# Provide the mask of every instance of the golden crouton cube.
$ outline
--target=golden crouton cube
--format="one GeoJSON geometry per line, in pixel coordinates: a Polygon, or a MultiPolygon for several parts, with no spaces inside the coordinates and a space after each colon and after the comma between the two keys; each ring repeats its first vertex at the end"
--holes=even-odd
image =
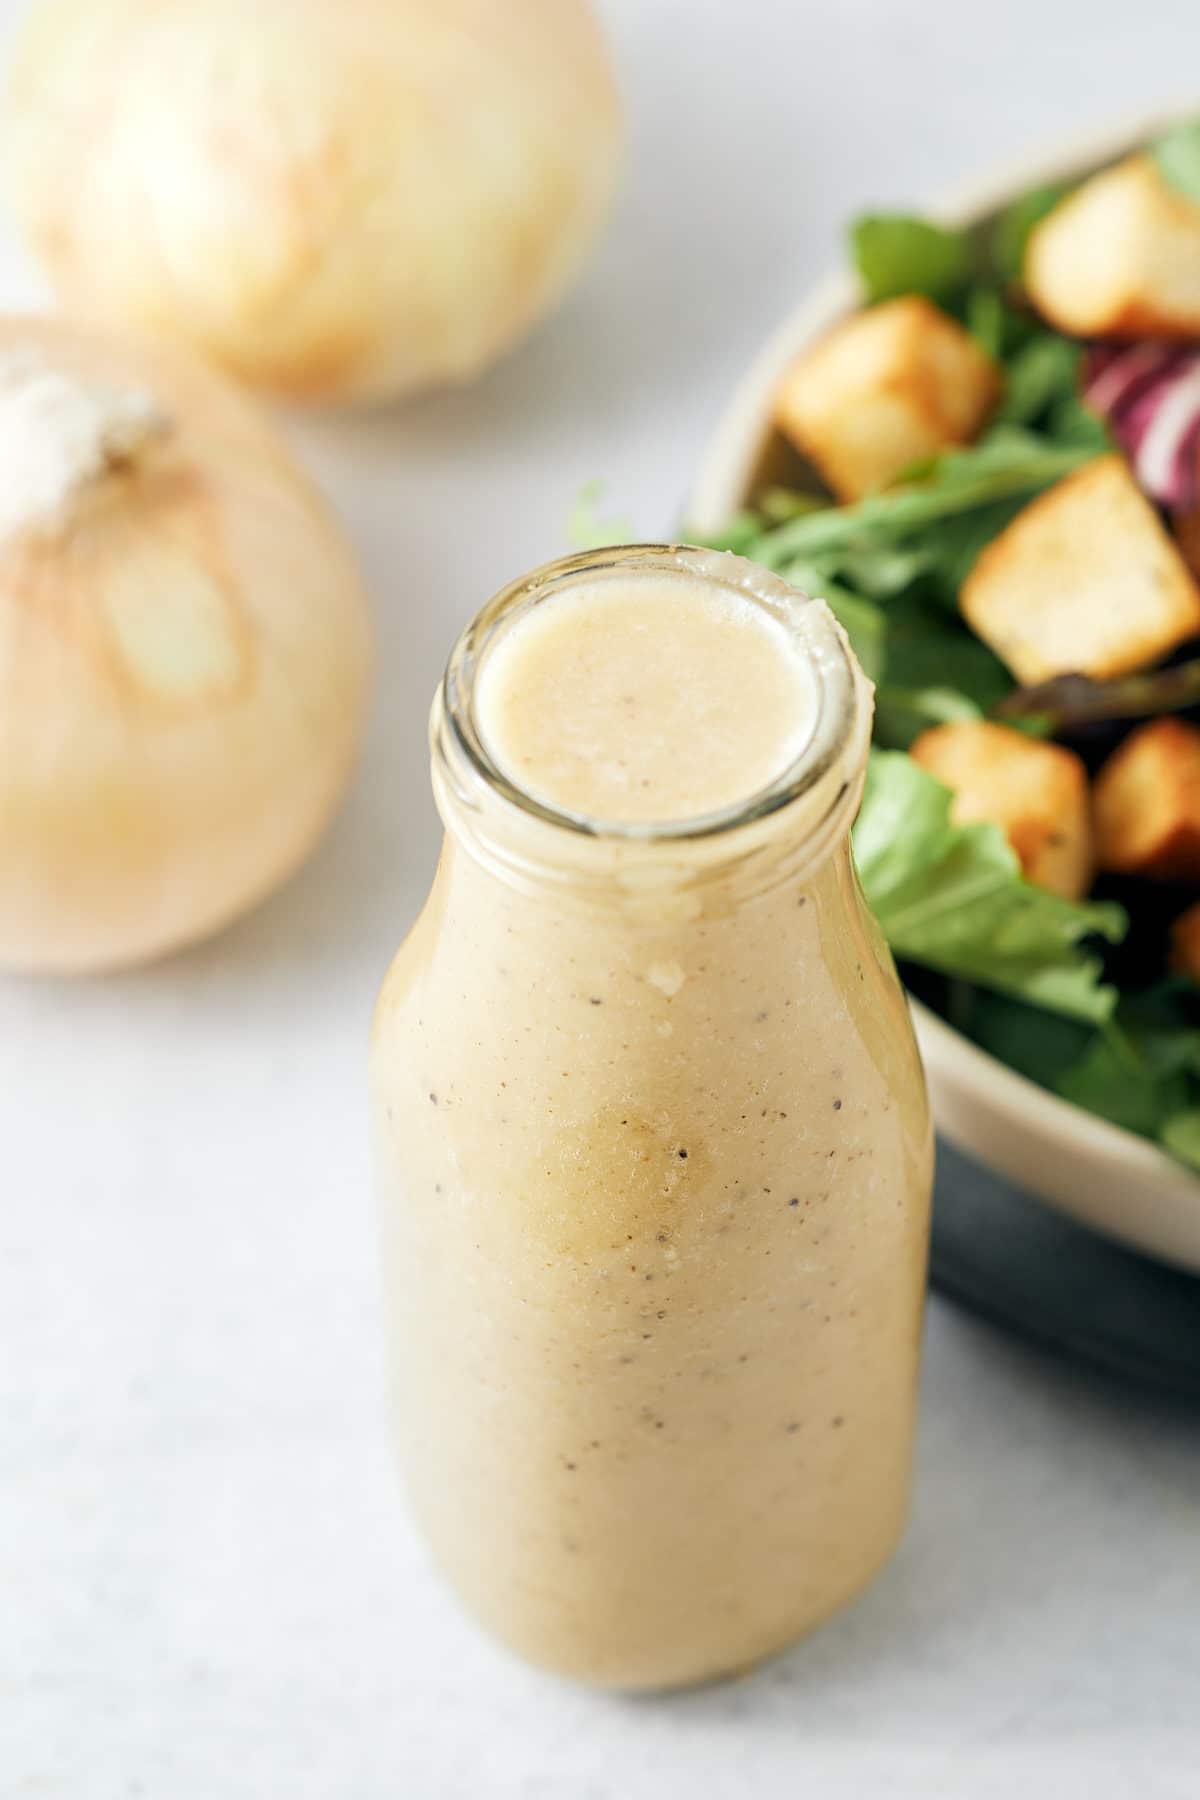
{"type": "Polygon", "coordinates": [[[1200,984],[1200,903],[1196,903],[1174,920],[1170,932],[1172,968],[1200,984]]]}
{"type": "Polygon", "coordinates": [[[1086,770],[1078,755],[1058,745],[1039,741],[1007,727],[983,721],[952,722],[925,731],[911,745],[911,757],[955,793],[951,817],[960,824],[990,820],[1000,827],[1015,851],[1027,880],[1063,897],[1076,900],[1087,892],[1094,872],[1086,770]]]}
{"type": "Polygon", "coordinates": [[[1093,792],[1093,821],[1098,860],[1103,869],[1169,880],[1200,880],[1200,728],[1173,717],[1161,717],[1135,730],[1106,761],[1096,777],[1093,792]]]}
{"type": "Polygon", "coordinates": [[[1024,259],[1024,284],[1035,305],[1054,326],[1069,335],[1132,338],[1146,335],[1190,339],[1200,334],[1200,204],[1164,181],[1150,156],[1138,154],[1092,177],[1065,199],[1032,231],[1024,259]]]}
{"type": "Polygon", "coordinates": [[[838,500],[853,501],[892,482],[911,465],[947,447],[967,443],[978,434],[999,397],[1001,378],[995,363],[964,328],[925,298],[906,295],[861,311],[833,329],[790,368],[776,395],[775,416],[780,429],[815,466],[838,500]]]}
{"type": "Polygon", "coordinates": [[[960,609],[970,625],[1023,684],[1034,684],[1071,671],[1102,679],[1144,668],[1200,632],[1200,592],[1179,550],[1122,459],[1114,453],[1089,462],[1030,503],[978,556],[960,592],[960,609]]]}

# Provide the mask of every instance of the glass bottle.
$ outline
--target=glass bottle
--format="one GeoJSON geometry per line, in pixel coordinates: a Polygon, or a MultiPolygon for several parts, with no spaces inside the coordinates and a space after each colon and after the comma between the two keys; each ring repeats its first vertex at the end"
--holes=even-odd
{"type": "Polygon", "coordinates": [[[870,725],[870,691],[829,612],[755,566],[713,552],[641,546],[571,557],[503,590],[462,634],[433,707],[433,784],[447,835],[433,890],[383,986],[373,1037],[373,1082],[398,1445],[413,1508],[443,1571],[484,1626],[535,1663],[619,1688],[671,1686],[741,1670],[795,1639],[858,1592],[894,1548],[907,1510],[926,1258],[932,1144],[922,1077],[903,992],[855,877],[848,835],[863,781],[870,725]],[[513,782],[493,757],[477,718],[478,674],[490,650],[525,614],[588,579],[635,577],[662,568],[736,588],[802,636],[818,696],[808,745],[782,778],[745,804],[675,825],[601,825],[546,804],[513,782]]]}

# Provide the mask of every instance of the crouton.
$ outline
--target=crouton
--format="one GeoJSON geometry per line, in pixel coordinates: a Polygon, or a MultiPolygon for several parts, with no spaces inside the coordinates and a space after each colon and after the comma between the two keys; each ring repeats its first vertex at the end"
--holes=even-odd
{"type": "Polygon", "coordinates": [[[1178,549],[1123,460],[1114,453],[1085,464],[1026,506],[977,558],[960,592],[960,608],[967,621],[1023,684],[1033,684],[1075,671],[1101,680],[1149,666],[1200,631],[1200,593],[1178,549]]]}
{"type": "Polygon", "coordinates": [[[1171,951],[1170,962],[1173,969],[1189,977],[1195,982],[1200,983],[1200,903],[1196,903],[1176,918],[1171,927],[1170,936],[1171,951]]]}
{"type": "Polygon", "coordinates": [[[1200,880],[1200,728],[1173,717],[1158,718],[1134,731],[1102,765],[1093,787],[1093,821],[1098,860],[1103,869],[1169,880],[1200,880]]]}
{"type": "Polygon", "coordinates": [[[1132,338],[1149,335],[1187,339],[1200,335],[1200,204],[1164,181],[1150,156],[1140,153],[1092,177],[1065,199],[1031,232],[1024,259],[1024,284],[1037,309],[1059,330],[1074,336],[1132,338]]]}
{"type": "Polygon", "coordinates": [[[952,816],[956,824],[990,821],[1000,826],[1017,855],[1027,880],[1067,899],[1078,899],[1087,892],[1094,872],[1086,770],[1080,758],[1064,747],[1032,739],[1008,727],[982,721],[961,721],[935,727],[921,734],[910,748],[911,757],[955,793],[952,816]]]}
{"type": "Polygon", "coordinates": [[[835,328],[791,367],[776,395],[775,412],[779,427],[815,466],[838,500],[851,501],[889,484],[911,465],[949,446],[967,443],[977,435],[998,399],[1002,379],[995,363],[962,326],[921,296],[905,296],[863,310],[835,328]]]}

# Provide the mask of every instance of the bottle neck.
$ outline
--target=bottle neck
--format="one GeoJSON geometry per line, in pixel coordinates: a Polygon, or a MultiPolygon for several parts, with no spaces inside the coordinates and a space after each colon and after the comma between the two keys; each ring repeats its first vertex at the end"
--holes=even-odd
{"type": "Polygon", "coordinates": [[[829,611],[751,563],[720,553],[660,546],[636,546],[565,559],[506,589],[479,614],[455,647],[430,718],[434,792],[449,835],[483,872],[521,893],[575,906],[615,908],[634,915],[680,917],[733,905],[785,883],[802,883],[846,841],[864,779],[871,710],[870,689],[829,611]],[[811,671],[814,706],[804,747],[769,787],[720,812],[679,821],[649,824],[595,819],[557,809],[525,790],[493,759],[477,713],[479,678],[490,648],[530,611],[599,574],[636,577],[650,571],[680,573],[760,607],[783,627],[811,671]]]}

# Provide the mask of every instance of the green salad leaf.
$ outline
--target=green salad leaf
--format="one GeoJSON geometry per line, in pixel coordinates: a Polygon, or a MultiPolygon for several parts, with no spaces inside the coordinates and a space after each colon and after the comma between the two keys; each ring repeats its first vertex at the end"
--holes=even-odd
{"type": "MultiPolygon", "coordinates": [[[[941,723],[1000,715],[1018,730],[1041,735],[1088,719],[1132,718],[1195,703],[1200,692],[1200,662],[1098,684],[1070,676],[1026,693],[961,619],[958,594],[980,552],[1040,493],[1113,446],[1108,427],[1081,400],[1082,346],[1046,329],[1021,292],[1022,269],[1030,233],[1071,190],[1051,183],[1019,196],[987,233],[956,231],[904,213],[859,218],[851,231],[854,259],[868,302],[921,293],[955,315],[1001,367],[1004,388],[990,426],[972,447],[951,449],[909,469],[887,489],[845,506],[813,493],[766,492],[711,543],[735,549],[830,603],[876,686],[875,739],[853,845],[866,896],[907,976],[959,1028],[1005,1063],[1082,1107],[1154,1140],[1200,1173],[1200,986],[1180,979],[1120,995],[1105,970],[1130,966],[1105,954],[1129,929],[1124,908],[1108,901],[1072,903],[1025,881],[1016,855],[998,825],[953,823],[951,792],[904,753],[919,733],[941,723]]],[[[1200,120],[1169,133],[1151,149],[1165,180],[1200,201],[1200,120]]]]}
{"type": "Polygon", "coordinates": [[[886,660],[887,623],[881,609],[872,602],[830,581],[816,582],[804,590],[824,599],[845,631],[857,658],[868,678],[874,682],[882,681],[886,660]]]}
{"type": "Polygon", "coordinates": [[[1006,993],[1067,1017],[1098,1023],[1112,1016],[1117,992],[1102,981],[1103,964],[1089,940],[1119,941],[1128,925],[1123,909],[1108,903],[1071,903],[1023,881],[1016,856],[998,827],[990,824],[953,825],[950,818],[951,792],[903,753],[876,749],[871,754],[862,807],[854,831],[855,854],[866,897],[897,957],[1006,993]]]}
{"type": "Polygon", "coordinates": [[[1191,1166],[1200,1168],[1200,989],[1182,977],[1173,977],[1122,997],[1111,1020],[1097,1025],[1065,1019],[1005,996],[963,986],[955,990],[945,1008],[955,1024],[982,1048],[1022,1074],[1114,1124],[1151,1139],[1191,1166]]]}
{"type": "Polygon", "coordinates": [[[1044,330],[1038,319],[1025,308],[1011,303],[1005,286],[992,278],[980,278],[968,291],[962,311],[963,323],[991,355],[1003,363],[1044,330]]]}
{"type": "Polygon", "coordinates": [[[851,227],[852,255],[868,301],[873,303],[903,295],[920,294],[940,302],[955,299],[966,283],[971,267],[971,244],[966,232],[948,229],[916,216],[896,213],[878,213],[860,216],[851,227]]]}
{"type": "Polygon", "coordinates": [[[1008,331],[1008,311],[999,290],[991,285],[980,284],[971,288],[966,299],[964,317],[967,328],[984,350],[996,360],[1001,360],[1005,354],[1008,331]]]}
{"type": "Polygon", "coordinates": [[[991,1055],[1042,1086],[1053,1089],[1065,1070],[1078,1062],[1094,1044],[1099,1028],[1087,1021],[1062,1017],[1009,996],[959,982],[950,994],[945,1010],[955,1026],[991,1055]]]}
{"type": "Polygon", "coordinates": [[[1161,1133],[1161,1141],[1165,1149],[1195,1170],[1200,1171],[1200,1107],[1193,1106],[1168,1119],[1161,1133]]]}
{"type": "Polygon", "coordinates": [[[978,719],[982,716],[979,707],[955,688],[943,685],[931,685],[921,688],[907,688],[890,681],[877,688],[874,727],[874,741],[887,748],[907,749],[924,730],[945,723],[978,719]]]}
{"type": "Polygon", "coordinates": [[[957,618],[940,606],[915,596],[899,599],[888,612],[888,678],[908,688],[920,688],[939,685],[952,687],[972,702],[977,712],[985,712],[1012,688],[1012,677],[991,651],[957,618]]]}
{"type": "Polygon", "coordinates": [[[1104,420],[1087,409],[1081,397],[1082,346],[1050,332],[1036,331],[1010,354],[1005,364],[1006,388],[996,415],[997,424],[1012,423],[1034,429],[1040,437],[1060,446],[1098,454],[1112,448],[1111,434],[1104,420]]]}
{"type": "Polygon", "coordinates": [[[1046,416],[1054,406],[1078,394],[1082,347],[1056,334],[1045,332],[1033,337],[1012,355],[1006,366],[1006,387],[996,418],[1019,424],[1035,424],[1046,416]]]}
{"type": "Polygon", "coordinates": [[[1010,204],[1000,216],[992,230],[990,245],[991,261],[996,275],[1003,281],[1017,281],[1021,276],[1026,246],[1033,230],[1070,192],[1069,184],[1053,183],[1035,187],[1010,204]]]}
{"type": "Polygon", "coordinates": [[[1090,458],[1090,448],[1056,445],[1022,426],[1008,423],[996,427],[976,447],[948,452],[913,471],[905,484],[847,507],[815,502],[807,495],[792,507],[776,492],[769,512],[741,513],[724,532],[703,540],[717,547],[734,549],[782,575],[806,592],[825,598],[843,625],[867,673],[878,684],[876,740],[888,748],[905,748],[926,726],[982,715],[1013,691],[1012,677],[990,650],[967,629],[958,611],[958,592],[978,553],[1038,491],[1090,458]]]}
{"type": "Polygon", "coordinates": [[[799,492],[779,487],[770,487],[765,490],[758,501],[758,517],[770,523],[782,523],[789,519],[822,509],[828,502],[817,494],[799,492]]]}
{"type": "Polygon", "coordinates": [[[1051,1084],[1063,1097],[1127,1129],[1161,1141],[1170,1124],[1200,1102],[1200,996],[1189,981],[1170,979],[1123,998],[1115,1018],[1051,1084]]]}
{"type": "Polygon", "coordinates": [[[805,562],[798,560],[788,566],[786,578],[806,594],[824,599],[846,632],[854,652],[868,677],[875,683],[882,679],[886,659],[887,619],[880,606],[837,578],[828,559],[805,562]]]}
{"type": "Polygon", "coordinates": [[[1065,447],[1075,447],[1097,455],[1113,449],[1113,441],[1108,425],[1100,416],[1088,409],[1079,393],[1063,394],[1052,406],[1044,425],[1045,432],[1052,440],[1065,447]]]}
{"type": "Polygon", "coordinates": [[[1031,497],[1027,492],[1009,498],[991,501],[933,521],[914,535],[911,548],[922,557],[923,569],[922,591],[941,606],[943,611],[957,617],[959,592],[978,556],[988,543],[1016,517],[1031,497]]]}
{"type": "Polygon", "coordinates": [[[1177,126],[1167,132],[1150,146],[1150,153],[1163,180],[1170,186],[1190,199],[1200,201],[1200,118],[1177,126]]]}
{"type": "Polygon", "coordinates": [[[943,529],[947,521],[987,505],[1010,500],[1027,500],[1092,458],[1095,452],[1085,447],[1057,445],[1021,427],[1005,423],[990,430],[976,446],[948,451],[917,467],[897,485],[846,506],[832,506],[809,512],[763,533],[754,545],[754,558],[777,570],[795,558],[840,552],[865,551],[907,543],[931,525],[943,529]]]}
{"type": "Polygon", "coordinates": [[[1085,1055],[1050,1084],[1063,1097],[1125,1129],[1153,1138],[1159,1138],[1169,1119],[1187,1108],[1192,1095],[1187,1055],[1172,1036],[1135,1040],[1115,1026],[1109,1033],[1099,1035],[1085,1055]]]}

